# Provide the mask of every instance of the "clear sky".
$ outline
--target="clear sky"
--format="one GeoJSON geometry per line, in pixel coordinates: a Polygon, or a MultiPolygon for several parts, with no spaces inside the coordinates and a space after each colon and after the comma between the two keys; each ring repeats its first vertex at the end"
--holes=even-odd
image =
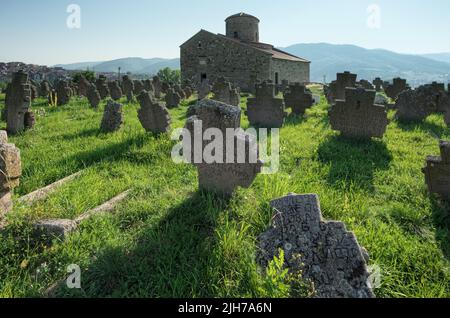
{"type": "Polygon", "coordinates": [[[179,56],[179,45],[203,28],[215,33],[225,33],[225,17],[240,12],[245,12],[260,17],[260,40],[281,47],[299,43],[313,43],[324,42],[342,44],[353,44],[368,48],[382,48],[404,53],[429,53],[450,52],[450,0],[444,0],[275,0],[69,0],[0,0],[0,62],[15,61],[49,65],[64,63],[107,60],[125,57],[160,57],[171,58],[179,56]],[[81,10],[81,28],[73,29],[67,28],[67,9],[70,4],[77,4],[81,10]],[[370,4],[376,4],[380,10],[380,18],[376,19],[376,11],[367,12],[370,4]]]}

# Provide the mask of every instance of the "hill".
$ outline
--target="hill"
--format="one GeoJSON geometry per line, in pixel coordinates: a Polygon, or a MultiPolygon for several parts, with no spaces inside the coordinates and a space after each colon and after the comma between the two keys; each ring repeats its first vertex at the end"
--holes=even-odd
{"type": "Polygon", "coordinates": [[[421,55],[424,57],[438,61],[449,63],[450,63],[450,53],[437,53],[433,54],[427,54],[421,55]]]}
{"type": "Polygon", "coordinates": [[[325,75],[328,82],[335,79],[337,72],[347,70],[358,74],[358,77],[370,80],[378,76],[387,80],[399,76],[405,78],[414,85],[417,85],[435,80],[447,82],[450,78],[450,64],[425,57],[416,55],[401,54],[386,50],[380,49],[367,49],[353,45],[338,45],[323,43],[318,43],[314,44],[296,44],[282,49],[290,53],[307,59],[312,61],[311,72],[311,81],[322,82],[325,75]]]}

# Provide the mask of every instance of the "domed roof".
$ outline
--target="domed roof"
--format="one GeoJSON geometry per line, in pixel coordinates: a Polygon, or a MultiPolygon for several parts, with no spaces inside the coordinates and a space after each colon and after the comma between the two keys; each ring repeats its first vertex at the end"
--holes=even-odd
{"type": "Polygon", "coordinates": [[[245,17],[252,18],[258,21],[259,22],[260,20],[254,16],[241,12],[242,13],[238,13],[230,16],[224,21],[227,21],[234,18],[245,17]]]}

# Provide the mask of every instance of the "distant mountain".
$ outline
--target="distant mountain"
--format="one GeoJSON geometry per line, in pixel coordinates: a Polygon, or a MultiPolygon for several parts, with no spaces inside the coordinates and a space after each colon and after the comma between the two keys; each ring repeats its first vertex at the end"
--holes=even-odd
{"type": "Polygon", "coordinates": [[[357,74],[359,79],[364,79],[371,80],[376,77],[380,77],[385,80],[390,80],[395,77],[399,76],[405,78],[414,86],[433,81],[449,82],[450,78],[450,63],[441,62],[421,56],[413,55],[401,54],[381,49],[367,49],[352,45],[336,45],[324,43],[319,43],[315,44],[297,44],[282,49],[290,53],[307,59],[312,61],[311,70],[311,81],[322,82],[325,75],[328,83],[336,78],[336,73],[347,70],[357,74]]]}
{"type": "Polygon", "coordinates": [[[421,55],[424,57],[438,61],[449,63],[450,63],[450,53],[437,53],[433,54],[427,54],[421,55]]]}
{"type": "Polygon", "coordinates": [[[155,58],[147,59],[132,57],[130,58],[125,58],[101,62],[88,62],[69,64],[61,64],[55,66],[61,67],[67,70],[85,70],[87,69],[99,72],[117,72],[119,67],[121,68],[121,72],[124,73],[130,72],[136,74],[156,74],[161,69],[168,67],[175,69],[180,69],[180,62],[179,58],[173,59],[155,58]]]}

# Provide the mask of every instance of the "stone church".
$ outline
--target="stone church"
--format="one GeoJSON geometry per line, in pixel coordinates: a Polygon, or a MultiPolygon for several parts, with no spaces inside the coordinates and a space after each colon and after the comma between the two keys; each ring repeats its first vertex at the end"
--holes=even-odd
{"type": "Polygon", "coordinates": [[[181,45],[181,71],[183,80],[190,80],[194,85],[198,85],[203,81],[214,82],[218,77],[223,77],[244,91],[253,91],[257,81],[271,80],[279,86],[283,81],[308,83],[310,79],[310,61],[282,51],[269,44],[259,42],[259,18],[243,13],[230,16],[226,20],[226,35],[216,34],[202,30],[181,45]]]}

